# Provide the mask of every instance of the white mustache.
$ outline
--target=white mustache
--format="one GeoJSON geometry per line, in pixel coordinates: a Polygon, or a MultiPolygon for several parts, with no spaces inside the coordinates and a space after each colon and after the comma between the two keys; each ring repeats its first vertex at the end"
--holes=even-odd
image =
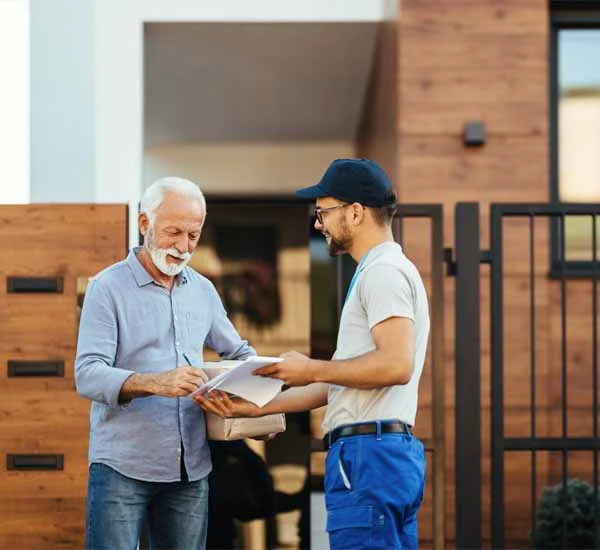
{"type": "Polygon", "coordinates": [[[182,260],[187,261],[191,258],[192,254],[188,252],[184,253],[181,253],[177,251],[177,250],[173,248],[168,248],[170,249],[162,249],[165,253],[169,255],[182,260]]]}

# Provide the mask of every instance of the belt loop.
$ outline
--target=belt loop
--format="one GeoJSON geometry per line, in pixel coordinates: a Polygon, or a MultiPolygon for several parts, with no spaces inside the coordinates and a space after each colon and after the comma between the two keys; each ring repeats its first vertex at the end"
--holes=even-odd
{"type": "Polygon", "coordinates": [[[379,441],[381,440],[381,421],[379,420],[376,421],[377,433],[376,431],[377,435],[376,440],[379,441]]]}

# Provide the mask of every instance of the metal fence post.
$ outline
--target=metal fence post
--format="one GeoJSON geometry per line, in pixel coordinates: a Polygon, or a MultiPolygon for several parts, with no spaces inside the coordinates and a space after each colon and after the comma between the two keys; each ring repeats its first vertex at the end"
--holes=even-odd
{"type": "Polygon", "coordinates": [[[479,205],[475,203],[458,203],[455,210],[455,251],[456,257],[455,307],[455,424],[456,548],[481,548],[482,540],[481,522],[482,518],[481,501],[482,486],[481,463],[481,383],[480,358],[480,251],[479,205]]]}

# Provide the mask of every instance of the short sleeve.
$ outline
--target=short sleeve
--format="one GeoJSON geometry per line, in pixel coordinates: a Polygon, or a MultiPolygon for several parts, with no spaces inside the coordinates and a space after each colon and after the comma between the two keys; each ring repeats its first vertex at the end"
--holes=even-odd
{"type": "Polygon", "coordinates": [[[368,269],[360,276],[358,285],[359,297],[367,315],[369,330],[381,322],[392,317],[400,317],[415,320],[415,314],[414,295],[408,278],[402,270],[392,265],[381,264],[368,269]]]}

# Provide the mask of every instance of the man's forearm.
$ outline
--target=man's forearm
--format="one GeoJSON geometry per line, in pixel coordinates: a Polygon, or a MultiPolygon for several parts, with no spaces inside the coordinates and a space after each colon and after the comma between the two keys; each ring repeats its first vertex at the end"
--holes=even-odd
{"type": "Polygon", "coordinates": [[[313,371],[313,378],[316,383],[334,384],[357,389],[373,389],[386,386],[408,384],[412,375],[412,365],[402,363],[398,358],[380,350],[375,350],[364,355],[352,359],[327,361],[317,360],[311,360],[309,366],[313,371]]]}
{"type": "Polygon", "coordinates": [[[261,409],[262,415],[281,413],[291,413],[308,411],[322,406],[327,404],[328,384],[312,384],[302,387],[289,389],[281,393],[261,409]]]}
{"type": "Polygon", "coordinates": [[[153,374],[134,373],[126,379],[121,388],[119,395],[119,402],[121,403],[130,401],[135,398],[142,397],[146,397],[154,394],[155,383],[153,374]]]}

